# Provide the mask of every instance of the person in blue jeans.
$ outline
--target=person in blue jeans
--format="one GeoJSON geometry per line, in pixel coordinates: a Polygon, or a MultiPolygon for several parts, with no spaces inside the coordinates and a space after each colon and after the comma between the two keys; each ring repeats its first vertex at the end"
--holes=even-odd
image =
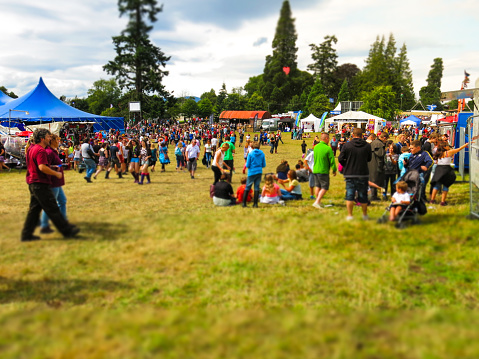
{"type": "Polygon", "coordinates": [[[289,170],[287,175],[288,179],[284,180],[277,178],[278,183],[282,184],[285,188],[281,190],[281,198],[283,201],[294,200],[302,200],[302,192],[301,187],[297,178],[297,174],[295,170],[289,170]]]}
{"type": "Polygon", "coordinates": [[[90,144],[88,139],[85,139],[84,142],[81,147],[81,153],[85,163],[86,167],[86,175],[84,178],[88,183],[92,183],[91,178],[96,169],[96,163],[93,158],[94,154],[92,146],[90,144]]]}
{"type": "Polygon", "coordinates": [[[265,154],[259,149],[260,145],[258,141],[254,141],[251,146],[253,149],[247,156],[246,166],[245,166],[248,170],[248,174],[245,191],[244,190],[243,202],[242,206],[247,208],[247,195],[250,191],[254,183],[253,207],[256,208],[258,207],[258,203],[260,192],[260,186],[263,168],[266,167],[265,154]]]}
{"type": "MultiPolygon", "coordinates": [[[[60,138],[56,134],[51,135],[50,145],[45,148],[47,155],[48,161],[51,168],[59,172],[63,173],[62,162],[58,154],[58,149],[60,138]]],[[[67,211],[66,207],[67,199],[62,187],[65,183],[63,175],[61,179],[51,176],[51,189],[59,207],[61,213],[67,221],[67,211]]],[[[41,226],[40,232],[45,234],[54,232],[49,225],[49,218],[47,214],[43,211],[41,218],[40,226],[41,226]]]]}

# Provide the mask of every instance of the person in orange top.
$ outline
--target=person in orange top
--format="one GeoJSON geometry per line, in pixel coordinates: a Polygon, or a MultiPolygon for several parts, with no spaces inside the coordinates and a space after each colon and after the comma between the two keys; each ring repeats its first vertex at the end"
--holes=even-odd
{"type": "MultiPolygon", "coordinates": [[[[247,179],[246,177],[242,177],[241,180],[241,185],[242,186],[238,187],[236,194],[237,202],[236,201],[237,204],[242,203],[246,186],[247,179]]],[[[247,196],[247,202],[251,202],[252,198],[253,191],[251,188],[247,196]]]]}

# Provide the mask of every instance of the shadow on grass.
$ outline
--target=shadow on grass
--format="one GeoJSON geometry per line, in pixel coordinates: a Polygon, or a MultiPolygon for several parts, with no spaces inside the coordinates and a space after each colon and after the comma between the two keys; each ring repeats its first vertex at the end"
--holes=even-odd
{"type": "Polygon", "coordinates": [[[79,222],[75,224],[81,229],[80,234],[78,238],[80,240],[87,240],[91,239],[104,240],[115,240],[118,238],[119,234],[124,233],[127,229],[127,225],[120,223],[98,222],[79,222]]]}
{"type": "Polygon", "coordinates": [[[0,276],[0,304],[34,301],[32,302],[44,302],[48,305],[56,308],[61,306],[63,302],[79,305],[87,302],[90,294],[97,292],[103,293],[126,289],[131,287],[119,282],[104,280],[57,279],[27,280],[11,279],[0,276]]]}

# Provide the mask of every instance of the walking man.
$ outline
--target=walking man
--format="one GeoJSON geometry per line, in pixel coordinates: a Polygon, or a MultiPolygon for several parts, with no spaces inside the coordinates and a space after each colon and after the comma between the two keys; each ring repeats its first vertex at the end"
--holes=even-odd
{"type": "Polygon", "coordinates": [[[197,167],[197,161],[199,157],[200,151],[199,147],[196,143],[196,139],[193,139],[190,144],[186,147],[185,151],[187,159],[187,168],[190,173],[191,179],[194,179],[194,175],[197,167]]]}
{"type": "Polygon", "coordinates": [[[235,147],[233,142],[231,141],[229,136],[226,136],[225,139],[226,143],[228,143],[229,147],[227,151],[225,153],[224,159],[224,163],[230,167],[231,169],[230,177],[230,181],[232,181],[232,177],[234,169],[234,160],[233,156],[235,153],[235,147]]]}
{"type": "Polygon", "coordinates": [[[353,210],[355,203],[355,196],[357,191],[358,197],[358,201],[362,207],[363,220],[369,220],[367,213],[368,195],[367,196],[368,188],[369,172],[368,163],[372,157],[371,148],[370,144],[365,141],[362,136],[363,132],[361,128],[354,128],[352,135],[352,140],[344,144],[341,152],[338,158],[338,162],[343,166],[343,173],[346,183],[346,199],[347,215],[346,220],[353,220],[353,210]]]}
{"type": "Polygon", "coordinates": [[[334,177],[336,176],[337,168],[333,152],[330,146],[328,145],[329,141],[329,134],[323,133],[320,138],[320,142],[314,147],[314,159],[313,172],[315,183],[315,187],[320,188],[316,199],[312,206],[319,209],[324,208],[321,202],[321,200],[329,189],[330,183],[330,179],[329,172],[332,171],[334,177]]]}
{"type": "Polygon", "coordinates": [[[40,237],[33,235],[35,228],[39,222],[41,212],[43,209],[53,223],[65,238],[75,237],[80,231],[76,226],[70,225],[60,211],[57,202],[51,188],[51,175],[59,179],[63,178],[63,173],[55,171],[49,167],[47,154],[45,147],[50,144],[51,134],[47,129],[37,129],[33,135],[34,144],[27,149],[26,154],[27,172],[26,177],[26,181],[29,187],[30,197],[30,202],[29,209],[21,235],[21,242],[40,240],[40,237]]]}
{"type": "Polygon", "coordinates": [[[83,178],[88,182],[86,183],[91,183],[91,177],[95,171],[96,167],[96,163],[94,159],[95,154],[92,147],[89,143],[89,139],[87,138],[86,138],[81,146],[81,151],[86,167],[86,176],[83,178]]]}

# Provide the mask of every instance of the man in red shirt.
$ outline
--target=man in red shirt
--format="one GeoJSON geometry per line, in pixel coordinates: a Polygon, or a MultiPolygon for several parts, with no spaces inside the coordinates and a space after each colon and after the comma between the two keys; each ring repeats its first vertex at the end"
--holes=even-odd
{"type": "Polygon", "coordinates": [[[56,200],[51,189],[51,175],[61,179],[64,173],[53,170],[49,167],[48,158],[45,148],[50,142],[51,134],[47,129],[37,129],[33,134],[33,140],[34,144],[27,149],[26,154],[27,171],[26,178],[30,193],[30,204],[29,209],[21,235],[22,242],[39,240],[41,238],[32,234],[39,221],[41,212],[43,209],[57,228],[65,238],[75,237],[79,233],[80,229],[75,226],[69,224],[61,213],[56,200]]]}

